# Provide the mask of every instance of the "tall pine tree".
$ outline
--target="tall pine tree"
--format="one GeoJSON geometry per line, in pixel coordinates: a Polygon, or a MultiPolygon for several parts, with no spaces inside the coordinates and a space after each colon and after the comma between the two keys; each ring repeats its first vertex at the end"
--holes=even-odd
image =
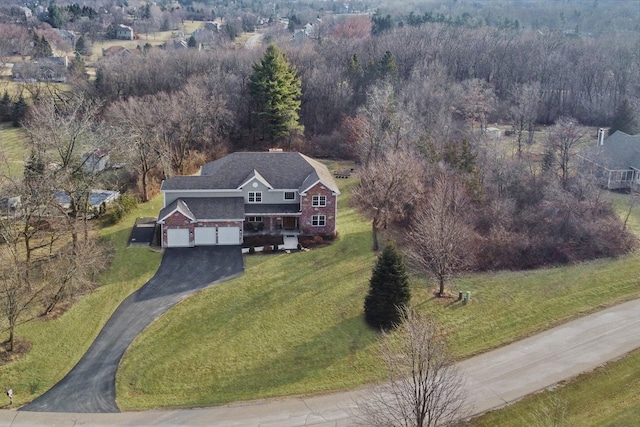
{"type": "Polygon", "coordinates": [[[301,90],[301,82],[296,70],[287,60],[283,52],[274,45],[269,45],[260,63],[253,64],[253,73],[250,78],[249,89],[255,105],[254,113],[263,138],[272,141],[288,136],[296,132],[302,132],[303,128],[299,122],[299,117],[301,90]]]}
{"type": "Polygon", "coordinates": [[[408,277],[402,257],[397,251],[394,245],[388,244],[376,262],[370,282],[369,292],[365,299],[364,306],[365,320],[372,328],[387,330],[394,328],[402,322],[404,315],[402,311],[410,299],[410,293],[408,281],[408,277]]]}

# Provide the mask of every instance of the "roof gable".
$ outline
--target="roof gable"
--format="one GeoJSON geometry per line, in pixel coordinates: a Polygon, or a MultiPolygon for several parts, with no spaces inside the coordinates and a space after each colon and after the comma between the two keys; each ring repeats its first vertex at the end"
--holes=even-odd
{"type": "Polygon", "coordinates": [[[238,189],[242,189],[244,187],[250,182],[254,180],[258,181],[270,189],[273,189],[273,187],[259,172],[254,169],[247,177],[244,181],[243,183],[238,186],[238,189]]]}
{"type": "Polygon", "coordinates": [[[583,158],[596,163],[610,170],[640,169],[640,134],[634,135],[629,135],[620,131],[616,131],[604,141],[603,145],[590,147],[585,150],[580,154],[583,158]]]}
{"type": "Polygon", "coordinates": [[[196,217],[182,199],[177,199],[169,205],[161,210],[158,219],[158,223],[163,223],[170,216],[177,212],[192,221],[196,221],[196,217]]]}

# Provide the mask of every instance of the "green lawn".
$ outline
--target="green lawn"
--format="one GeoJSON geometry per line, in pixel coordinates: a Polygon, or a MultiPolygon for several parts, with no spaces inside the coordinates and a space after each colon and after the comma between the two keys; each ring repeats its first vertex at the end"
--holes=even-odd
{"type": "Polygon", "coordinates": [[[368,225],[349,204],[348,193],[356,179],[341,180],[343,194],[339,203],[339,239],[327,247],[293,254],[254,255],[246,258],[246,272],[240,278],[211,287],[177,306],[152,325],[134,343],[125,356],[117,375],[117,393],[119,406],[124,409],[164,406],[200,406],[246,399],[348,388],[381,378],[372,351],[376,342],[376,334],[364,326],[361,315],[362,305],[374,256],[370,249],[370,238],[368,225]]]}
{"type": "Polygon", "coordinates": [[[36,320],[20,326],[17,331],[17,338],[28,340],[32,346],[28,354],[15,362],[0,365],[0,386],[5,388],[14,388],[16,405],[27,403],[47,390],[63,377],[75,364],[86,351],[102,327],[123,299],[143,284],[155,273],[160,261],[160,255],[145,248],[127,248],[126,246],[131,227],[137,216],[155,216],[160,206],[161,196],[144,205],[116,225],[102,229],[101,234],[115,246],[116,250],[112,266],[100,279],[102,285],[97,290],[82,298],[67,312],[53,320],[36,320]]]}
{"type": "MultiPolygon", "coordinates": [[[[370,227],[349,204],[349,187],[354,184],[352,179],[339,182],[343,191],[339,206],[339,239],[328,247],[304,253],[246,257],[246,273],[238,279],[213,287],[182,303],[162,317],[136,340],[123,360],[117,379],[118,403],[123,409],[136,409],[167,406],[198,406],[273,396],[314,393],[357,386],[384,377],[375,358],[375,336],[364,324],[361,313],[374,256],[370,252],[370,227]]],[[[602,260],[566,267],[520,272],[505,272],[469,275],[456,280],[460,290],[472,291],[472,302],[465,306],[450,299],[436,300],[424,279],[413,278],[413,303],[421,311],[435,315],[448,329],[453,351],[458,358],[464,358],[530,335],[584,314],[640,296],[638,263],[640,252],[611,260],[602,260]]]]}
{"type": "MultiPolygon", "coordinates": [[[[117,378],[118,405],[124,409],[201,406],[264,397],[314,393],[351,388],[384,378],[375,356],[376,336],[363,322],[362,305],[375,256],[370,250],[370,227],[350,204],[349,194],[357,179],[338,180],[343,193],[339,201],[339,238],[329,246],[307,252],[246,257],[246,273],[235,280],[216,285],[182,302],[149,327],[134,343],[123,359],[117,378]]],[[[452,348],[459,359],[502,345],[591,311],[640,296],[638,253],[611,260],[602,260],[573,266],[524,272],[505,272],[464,276],[456,281],[460,289],[472,291],[472,301],[467,307],[448,299],[433,299],[424,279],[412,279],[413,303],[422,312],[434,314],[448,328],[452,348]]],[[[135,216],[155,216],[162,202],[159,196],[119,223],[100,232],[117,247],[112,268],[102,276],[102,286],[56,320],[31,322],[20,327],[17,335],[32,342],[32,351],[20,360],[0,366],[0,385],[16,390],[16,404],[23,404],[38,396],[64,376],[80,358],[119,303],[154,274],[161,256],[145,248],[125,248],[126,241],[135,216]]],[[[634,210],[629,226],[638,228],[640,215],[634,210]]],[[[617,209],[624,209],[624,196],[613,195],[617,209]]],[[[632,404],[621,408],[618,416],[636,412],[632,404]]]]}
{"type": "Polygon", "coordinates": [[[551,424],[550,420],[545,424],[538,425],[595,426],[627,426],[640,425],[640,350],[636,350],[624,358],[597,369],[592,372],[581,375],[564,385],[553,390],[529,396],[517,403],[500,410],[491,412],[473,420],[472,424],[479,426],[528,426],[535,425],[536,413],[540,413],[543,409],[555,406],[565,410],[566,414],[562,424],[551,424]]]}
{"type": "Polygon", "coordinates": [[[26,144],[25,140],[27,136],[24,130],[20,128],[15,128],[9,123],[0,123],[0,162],[6,163],[7,167],[6,169],[3,165],[3,170],[9,169],[9,174],[12,176],[17,176],[21,174],[24,166],[24,161],[27,155],[26,144]]]}

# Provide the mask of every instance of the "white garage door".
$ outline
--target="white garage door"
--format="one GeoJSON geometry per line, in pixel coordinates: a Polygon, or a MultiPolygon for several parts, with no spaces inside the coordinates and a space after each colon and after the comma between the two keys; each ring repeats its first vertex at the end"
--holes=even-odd
{"type": "Polygon", "coordinates": [[[240,227],[218,227],[218,244],[223,245],[236,245],[240,244],[240,227]]]}
{"type": "Polygon", "coordinates": [[[216,245],[216,227],[194,227],[194,238],[196,246],[209,245],[216,245]]]}
{"type": "Polygon", "coordinates": [[[189,236],[189,229],[167,229],[167,247],[190,247],[189,236]]]}

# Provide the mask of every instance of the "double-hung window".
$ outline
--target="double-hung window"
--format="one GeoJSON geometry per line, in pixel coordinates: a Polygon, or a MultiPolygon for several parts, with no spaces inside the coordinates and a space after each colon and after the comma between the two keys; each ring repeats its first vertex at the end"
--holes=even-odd
{"type": "Polygon", "coordinates": [[[326,206],[326,196],[324,195],[316,195],[312,196],[312,206],[317,207],[322,207],[326,206]]]}
{"type": "Polygon", "coordinates": [[[326,224],[326,216],[324,215],[313,215],[312,218],[312,226],[325,226],[326,224]]]}
{"type": "Polygon", "coordinates": [[[262,201],[262,192],[249,192],[248,195],[248,202],[251,203],[261,203],[262,201]]]}
{"type": "Polygon", "coordinates": [[[284,192],[284,200],[295,200],[295,192],[284,192]]]}

